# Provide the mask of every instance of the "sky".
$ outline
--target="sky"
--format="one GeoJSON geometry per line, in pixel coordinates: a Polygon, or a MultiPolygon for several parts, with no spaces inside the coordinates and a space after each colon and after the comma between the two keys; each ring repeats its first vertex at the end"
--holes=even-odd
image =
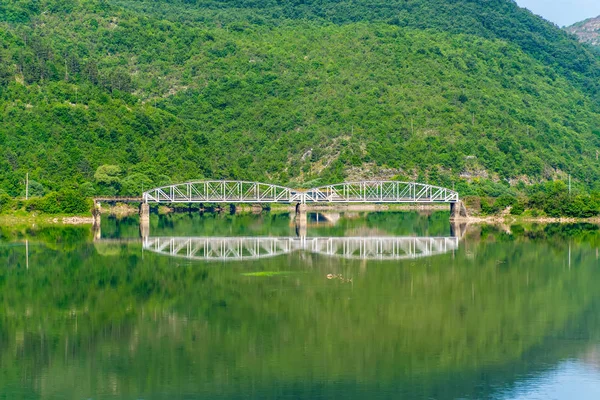
{"type": "Polygon", "coordinates": [[[534,13],[541,16],[550,21],[555,23],[560,26],[567,26],[588,18],[600,16],[600,0],[516,0],[518,5],[528,9],[534,13]]]}

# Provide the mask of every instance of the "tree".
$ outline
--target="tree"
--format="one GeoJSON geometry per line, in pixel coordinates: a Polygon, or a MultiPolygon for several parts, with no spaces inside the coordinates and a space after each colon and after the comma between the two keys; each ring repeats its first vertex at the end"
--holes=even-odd
{"type": "Polygon", "coordinates": [[[43,185],[38,182],[33,180],[29,180],[29,187],[28,191],[29,197],[40,197],[44,196],[45,192],[43,185]]]}
{"type": "Polygon", "coordinates": [[[0,86],[4,86],[8,85],[13,75],[9,66],[7,62],[5,62],[4,57],[2,53],[0,53],[0,86]]]}
{"type": "Polygon", "coordinates": [[[94,175],[94,178],[97,184],[108,194],[114,195],[120,190],[121,186],[121,179],[122,171],[120,167],[116,165],[103,165],[98,167],[94,175]]]}
{"type": "Polygon", "coordinates": [[[145,190],[147,190],[153,187],[153,181],[145,175],[140,173],[135,173],[128,176],[122,180],[121,194],[127,196],[138,196],[145,190]]]}

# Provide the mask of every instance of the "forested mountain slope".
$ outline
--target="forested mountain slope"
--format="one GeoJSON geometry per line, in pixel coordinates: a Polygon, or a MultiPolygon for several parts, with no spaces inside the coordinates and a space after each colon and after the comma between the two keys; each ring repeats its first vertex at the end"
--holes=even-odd
{"type": "Polygon", "coordinates": [[[25,172],[41,185],[39,192],[73,184],[88,193],[134,194],[151,185],[204,177],[262,180],[294,185],[324,183],[359,177],[395,176],[449,185],[480,177],[504,181],[539,181],[568,173],[592,188],[599,175],[597,154],[600,119],[598,107],[599,58],[564,32],[508,1],[374,1],[128,1],[96,0],[0,1],[0,188],[13,195],[21,194],[25,172]],[[120,167],[98,170],[103,164],[120,167]]]}

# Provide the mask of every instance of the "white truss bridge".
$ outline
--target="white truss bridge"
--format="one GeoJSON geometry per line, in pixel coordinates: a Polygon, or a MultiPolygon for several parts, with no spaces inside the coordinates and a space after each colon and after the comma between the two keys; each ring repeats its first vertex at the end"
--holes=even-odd
{"type": "Polygon", "coordinates": [[[334,257],[365,260],[400,260],[434,256],[457,250],[459,246],[459,237],[454,237],[149,237],[144,239],[143,246],[145,250],[168,256],[196,260],[217,261],[238,260],[236,261],[259,259],[279,256],[299,251],[304,251],[334,257]]]}
{"type": "Polygon", "coordinates": [[[198,181],[171,185],[152,189],[143,193],[143,202],[149,203],[303,203],[455,203],[459,201],[459,196],[457,192],[446,188],[414,182],[378,181],[349,182],[303,190],[298,190],[272,184],[242,181],[198,181]]]}

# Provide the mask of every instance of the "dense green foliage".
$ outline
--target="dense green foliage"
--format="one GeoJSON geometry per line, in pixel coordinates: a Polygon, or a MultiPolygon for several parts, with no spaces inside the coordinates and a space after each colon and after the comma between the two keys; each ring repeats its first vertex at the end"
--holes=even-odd
{"type": "Polygon", "coordinates": [[[55,192],[51,192],[41,197],[33,197],[27,200],[21,199],[15,199],[6,194],[0,194],[0,213],[14,213],[19,211],[38,212],[45,214],[86,214],[92,210],[93,204],[92,200],[78,190],[65,188],[55,192]]]}
{"type": "Polygon", "coordinates": [[[511,1],[342,0],[338,1],[231,1],[0,0],[0,188],[13,196],[24,195],[24,175],[28,171],[42,194],[65,188],[89,195],[100,194],[134,195],[151,186],[197,178],[235,178],[292,184],[333,182],[351,178],[396,176],[451,186],[478,177],[499,181],[540,181],[570,174],[586,188],[593,188],[600,174],[596,157],[600,119],[597,106],[600,69],[597,56],[556,27],[519,8],[511,1]]]}
{"type": "Polygon", "coordinates": [[[596,191],[589,193],[576,186],[570,190],[564,181],[554,181],[541,184],[518,188],[495,187],[488,185],[483,185],[471,191],[472,196],[466,196],[464,199],[472,213],[478,214],[480,212],[484,215],[491,215],[500,214],[510,209],[510,214],[517,216],[536,217],[542,217],[546,216],[553,217],[588,218],[600,216],[600,192],[596,191]]]}

